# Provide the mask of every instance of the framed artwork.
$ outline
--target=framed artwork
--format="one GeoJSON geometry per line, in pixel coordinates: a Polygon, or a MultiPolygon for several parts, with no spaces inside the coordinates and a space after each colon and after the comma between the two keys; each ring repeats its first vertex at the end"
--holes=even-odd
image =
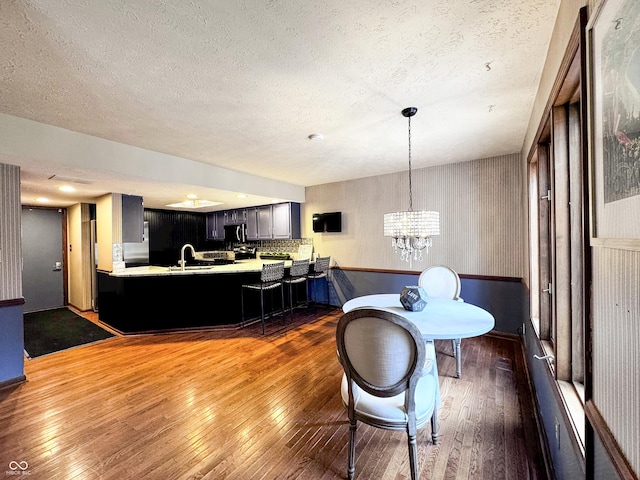
{"type": "Polygon", "coordinates": [[[590,173],[593,190],[591,210],[592,216],[592,239],[607,240],[609,244],[640,250],[640,0],[603,0],[587,25],[590,114],[590,173]]]}

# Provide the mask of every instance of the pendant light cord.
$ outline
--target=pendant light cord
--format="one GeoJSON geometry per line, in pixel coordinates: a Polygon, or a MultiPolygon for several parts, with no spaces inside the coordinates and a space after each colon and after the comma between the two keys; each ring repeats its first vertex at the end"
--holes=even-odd
{"type": "Polygon", "coordinates": [[[408,149],[409,171],[409,211],[413,211],[412,204],[412,176],[411,153],[411,116],[408,117],[408,149]]]}

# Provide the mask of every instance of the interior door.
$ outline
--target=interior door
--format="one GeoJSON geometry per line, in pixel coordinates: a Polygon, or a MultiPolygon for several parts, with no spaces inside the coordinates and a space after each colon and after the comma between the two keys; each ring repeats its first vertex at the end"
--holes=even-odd
{"type": "Polygon", "coordinates": [[[61,307],[65,305],[64,273],[63,264],[64,259],[63,242],[64,212],[58,209],[43,209],[23,207],[22,212],[22,241],[23,263],[23,293],[25,300],[24,313],[61,307]]]}

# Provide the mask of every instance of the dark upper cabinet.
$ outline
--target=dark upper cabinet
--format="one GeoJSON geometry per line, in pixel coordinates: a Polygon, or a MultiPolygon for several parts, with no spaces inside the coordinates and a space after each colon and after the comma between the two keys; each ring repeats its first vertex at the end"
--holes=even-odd
{"type": "Polygon", "coordinates": [[[261,240],[264,239],[272,239],[272,205],[266,205],[262,206],[256,208],[257,220],[257,228],[258,232],[257,238],[261,240]]]}
{"type": "Polygon", "coordinates": [[[225,211],[209,212],[206,217],[206,240],[214,240],[223,241],[224,239],[225,211]]]}
{"type": "Polygon", "coordinates": [[[300,203],[282,203],[257,207],[257,217],[258,239],[299,239],[301,234],[300,225],[300,203]]]}
{"type": "Polygon", "coordinates": [[[300,203],[281,203],[280,204],[266,205],[241,209],[220,211],[207,214],[207,240],[224,240],[224,225],[236,225],[242,223],[247,224],[247,241],[278,239],[297,239],[301,238],[300,217],[300,203]],[[218,215],[214,218],[214,213],[218,215]]]}
{"type": "Polygon", "coordinates": [[[250,207],[246,209],[247,216],[246,219],[247,231],[246,236],[247,234],[247,240],[258,240],[258,232],[257,207],[250,207]]]}
{"type": "Polygon", "coordinates": [[[224,211],[224,225],[235,225],[240,224],[247,223],[247,209],[234,209],[232,210],[228,210],[224,211]]]}
{"type": "Polygon", "coordinates": [[[128,195],[122,194],[122,243],[138,243],[143,241],[144,215],[143,197],[128,195]]]}
{"type": "Polygon", "coordinates": [[[300,205],[297,203],[272,204],[272,238],[277,239],[287,239],[300,238],[300,205]]]}

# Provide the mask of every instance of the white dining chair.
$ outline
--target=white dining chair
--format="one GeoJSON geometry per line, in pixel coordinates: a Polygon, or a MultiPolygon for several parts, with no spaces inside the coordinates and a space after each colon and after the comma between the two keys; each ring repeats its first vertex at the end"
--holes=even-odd
{"type": "Polygon", "coordinates": [[[353,479],[355,472],[356,431],[358,421],[382,429],[407,431],[411,479],[418,479],[417,430],[431,421],[433,443],[437,443],[437,409],[440,403],[437,369],[435,363],[435,352],[428,349],[419,330],[412,322],[392,312],[370,308],[357,308],[343,315],[338,323],[336,334],[338,358],[344,370],[341,386],[341,396],[347,411],[350,424],[348,463],[348,478],[353,479]]]}
{"type": "MultiPolygon", "coordinates": [[[[418,283],[424,290],[428,297],[445,298],[463,302],[464,300],[460,297],[461,285],[460,279],[456,271],[447,266],[441,265],[436,265],[428,268],[421,272],[418,283]]],[[[461,377],[461,338],[455,338],[451,340],[454,356],[456,362],[457,378],[461,377]]]]}

